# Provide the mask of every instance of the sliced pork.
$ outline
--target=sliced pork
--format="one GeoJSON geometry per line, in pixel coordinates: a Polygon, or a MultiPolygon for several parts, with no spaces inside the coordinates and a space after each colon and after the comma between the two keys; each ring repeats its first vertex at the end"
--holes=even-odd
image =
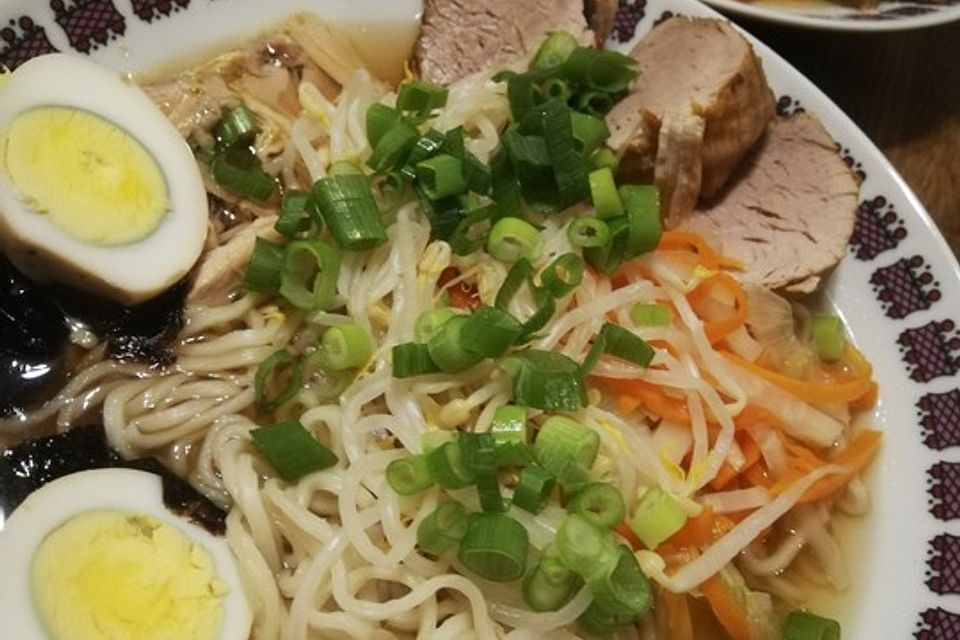
{"type": "Polygon", "coordinates": [[[444,85],[477,72],[505,66],[519,59],[533,54],[550,31],[567,30],[585,44],[593,43],[594,36],[585,19],[583,0],[425,0],[420,35],[415,47],[412,59],[421,77],[428,81],[444,85]]]}
{"type": "Polygon", "coordinates": [[[679,221],[691,212],[689,205],[700,197],[710,198],[718,192],[746,153],[761,136],[774,113],[774,96],[769,88],[760,62],[747,41],[724,20],[675,17],[658,26],[636,46],[631,54],[639,63],[640,76],[631,95],[619,103],[607,117],[611,131],[610,146],[622,154],[621,178],[648,182],[656,176],[649,173],[651,167],[676,164],[676,159],[659,157],[667,151],[649,143],[661,136],[654,136],[659,121],[669,118],[673,123],[697,118],[703,121],[703,135],[692,163],[683,170],[683,190],[667,188],[664,200],[668,221],[679,221]]]}
{"type": "Polygon", "coordinates": [[[809,293],[817,286],[820,274],[837,264],[843,256],[854,225],[859,197],[859,182],[837,151],[837,146],[819,122],[810,115],[802,113],[774,121],[765,138],[734,176],[730,188],[711,206],[701,205],[682,226],[719,241],[723,253],[742,262],[745,267],[740,279],[770,287],[809,293]]]}

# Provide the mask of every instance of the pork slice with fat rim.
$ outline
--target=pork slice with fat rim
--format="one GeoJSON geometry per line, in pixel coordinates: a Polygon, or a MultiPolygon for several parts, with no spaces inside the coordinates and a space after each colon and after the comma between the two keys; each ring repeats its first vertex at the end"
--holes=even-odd
{"type": "MultiPolygon", "coordinates": [[[[638,61],[640,75],[631,94],[614,107],[607,118],[611,133],[608,144],[622,155],[620,178],[635,181],[649,181],[652,177],[644,170],[657,164],[674,163],[673,159],[658,157],[667,151],[644,143],[649,139],[651,119],[662,119],[667,112],[687,113],[703,120],[703,135],[699,150],[700,183],[686,186],[693,190],[678,193],[684,202],[713,196],[720,190],[743,157],[762,135],[774,113],[774,97],[768,85],[760,62],[747,40],[724,20],[676,17],[665,21],[639,42],[630,55],[638,61]]],[[[691,209],[672,206],[669,199],[665,199],[672,220],[689,213],[691,209]]]]}
{"type": "Polygon", "coordinates": [[[584,45],[590,45],[595,38],[584,15],[584,0],[425,0],[420,35],[413,51],[413,62],[422,79],[435,83],[445,85],[471,74],[504,66],[533,54],[549,32],[561,30],[570,32],[584,45]]]}
{"type": "Polygon", "coordinates": [[[744,270],[738,275],[743,281],[806,293],[816,288],[821,274],[836,265],[843,256],[854,225],[859,199],[858,179],[840,156],[835,143],[818,120],[804,112],[788,117],[776,119],[760,144],[745,161],[732,180],[728,190],[718,196],[716,202],[699,206],[682,227],[719,241],[723,253],[742,262],[744,270]]]}

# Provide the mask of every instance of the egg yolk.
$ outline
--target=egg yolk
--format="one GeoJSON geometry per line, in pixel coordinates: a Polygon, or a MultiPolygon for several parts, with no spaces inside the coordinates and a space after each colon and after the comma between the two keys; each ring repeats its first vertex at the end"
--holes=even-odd
{"type": "Polygon", "coordinates": [[[39,214],[44,214],[62,230],[84,242],[102,245],[126,244],[146,237],[157,227],[169,208],[168,190],[163,174],[155,160],[139,141],[112,123],[92,113],[67,107],[37,107],[15,117],[6,133],[0,160],[27,205],[39,214]]]}
{"type": "Polygon", "coordinates": [[[31,567],[31,588],[35,609],[52,640],[213,640],[219,636],[223,615],[222,600],[227,588],[216,574],[209,553],[175,528],[151,517],[111,511],[89,511],[71,518],[47,536],[33,557],[31,567]]]}

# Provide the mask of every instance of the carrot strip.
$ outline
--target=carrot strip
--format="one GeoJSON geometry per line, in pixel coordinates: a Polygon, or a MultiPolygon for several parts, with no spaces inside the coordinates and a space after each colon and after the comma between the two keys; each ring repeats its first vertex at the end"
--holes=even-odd
{"type": "Polygon", "coordinates": [[[479,306],[481,302],[477,288],[473,285],[466,282],[462,282],[449,284],[460,276],[460,271],[455,267],[447,267],[440,275],[438,279],[438,285],[445,288],[449,294],[451,304],[455,307],[462,309],[473,309],[479,306]]]}
{"type": "Polygon", "coordinates": [[[657,588],[656,593],[658,604],[655,608],[658,625],[662,636],[671,640],[694,640],[693,623],[687,594],[676,594],[662,588],[657,588]]]}
{"type": "Polygon", "coordinates": [[[869,410],[877,403],[879,390],[878,384],[874,381],[871,381],[868,391],[863,395],[850,403],[850,408],[855,412],[859,412],[869,410]]]}
{"type": "Polygon", "coordinates": [[[709,269],[719,269],[721,257],[701,236],[690,232],[673,230],[663,231],[657,250],[675,250],[688,251],[692,249],[698,254],[700,264],[709,269]]]}
{"type": "Polygon", "coordinates": [[[768,425],[782,432],[785,426],[782,421],[768,410],[758,405],[748,404],[734,419],[735,428],[738,430],[744,430],[756,425],[768,425]]]}
{"type": "Polygon", "coordinates": [[[704,323],[704,331],[711,344],[714,344],[742,326],[746,320],[747,314],[747,300],[745,292],[735,278],[725,272],[719,272],[702,281],[693,291],[688,294],[688,299],[695,308],[703,300],[707,297],[714,288],[724,288],[733,294],[735,301],[734,313],[723,319],[704,323]]]}
{"type": "Polygon", "coordinates": [[[842,489],[861,471],[870,463],[879,451],[882,435],[879,431],[865,430],[859,433],[848,445],[845,449],[829,459],[829,463],[850,467],[851,471],[822,478],[806,491],[800,501],[801,504],[819,501],[832,496],[842,489]]]}
{"type": "Polygon", "coordinates": [[[734,363],[776,385],[801,400],[814,404],[821,404],[837,402],[851,402],[860,398],[870,390],[871,381],[869,375],[863,375],[848,382],[829,384],[821,384],[808,382],[785,375],[752,362],[727,351],[720,351],[723,356],[734,363]]]}
{"type": "Polygon", "coordinates": [[[760,461],[761,455],[761,450],[755,441],[750,437],[737,437],[737,441],[740,446],[744,456],[744,462],[739,470],[735,469],[727,462],[723,463],[718,473],[710,483],[711,488],[718,491],[723,489],[739,476],[744,473],[760,461]]]}
{"type": "Polygon", "coordinates": [[[699,548],[710,544],[713,540],[713,530],[716,517],[712,508],[708,506],[703,508],[699,515],[689,518],[682,528],[665,541],[664,544],[676,547],[684,547],[699,548]]]}
{"type": "Polygon", "coordinates": [[[673,423],[690,426],[691,422],[686,402],[682,400],[668,396],[661,387],[638,379],[619,379],[594,376],[594,379],[616,392],[639,400],[639,404],[633,407],[641,405],[653,413],[673,423]]]}
{"type": "Polygon", "coordinates": [[[751,628],[745,603],[741,602],[726,584],[720,575],[715,575],[698,587],[707,600],[714,614],[720,623],[733,640],[751,640],[751,628]]]}

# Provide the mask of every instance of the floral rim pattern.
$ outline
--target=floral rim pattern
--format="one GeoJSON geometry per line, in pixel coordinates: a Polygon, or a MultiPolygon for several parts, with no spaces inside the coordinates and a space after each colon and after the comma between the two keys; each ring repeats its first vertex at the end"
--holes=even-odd
{"type": "MultiPolygon", "coordinates": [[[[939,277],[923,255],[910,255],[900,247],[909,234],[905,220],[883,194],[864,194],[849,247],[849,258],[876,266],[866,286],[890,323],[897,323],[897,343],[902,363],[910,379],[922,385],[936,379],[955,377],[960,370],[960,325],[949,316],[955,310],[938,306],[944,296],[939,277]],[[913,319],[916,312],[933,311],[940,318],[920,325],[913,319]]],[[[30,5],[53,11],[55,23],[63,33],[54,41],[65,42],[75,51],[86,55],[125,35],[130,18],[151,24],[190,8],[191,4],[216,0],[92,0],[50,0],[30,5]]],[[[929,392],[910,399],[915,409],[917,441],[933,452],[960,447],[960,387],[941,392],[929,392]]],[[[1,16],[0,21],[0,66],[14,69],[33,57],[58,50],[45,27],[31,15],[1,16]]],[[[935,596],[960,595],[960,537],[943,532],[928,541],[926,587],[935,596]]],[[[960,463],[940,460],[927,469],[928,510],[932,517],[943,523],[960,520],[960,463]]],[[[650,11],[647,0],[620,0],[612,40],[622,44],[632,40],[640,26],[651,27],[675,15],[672,11],[650,11]]],[[[914,637],[918,640],[954,640],[960,637],[960,615],[937,605],[918,613],[914,637]]],[[[804,109],[800,101],[785,94],[777,101],[777,114],[786,115],[804,109]]],[[[862,180],[868,177],[862,166],[841,143],[837,150],[862,180]]],[[[950,4],[960,4],[960,0],[950,0],[950,4]]]]}

